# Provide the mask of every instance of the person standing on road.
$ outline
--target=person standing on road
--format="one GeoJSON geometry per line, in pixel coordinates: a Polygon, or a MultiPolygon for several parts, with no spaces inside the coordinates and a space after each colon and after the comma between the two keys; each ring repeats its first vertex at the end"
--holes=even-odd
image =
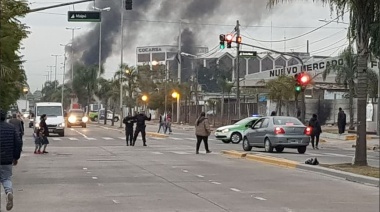
{"type": "Polygon", "coordinates": [[[21,147],[22,143],[19,134],[13,125],[5,122],[6,118],[6,112],[0,109],[0,147],[1,151],[0,162],[0,181],[4,188],[6,196],[6,209],[10,211],[13,207],[13,187],[11,177],[12,179],[12,165],[15,166],[17,165],[21,154],[21,147]]]}
{"type": "Polygon", "coordinates": [[[135,146],[135,143],[137,139],[139,133],[141,132],[143,142],[143,146],[147,146],[146,143],[146,126],[145,121],[150,121],[151,119],[151,113],[148,118],[147,116],[146,116],[144,111],[141,111],[140,114],[137,115],[133,117],[136,121],[136,128],[133,139],[133,145],[131,146],[135,146]]]}
{"type": "Polygon", "coordinates": [[[166,116],[165,125],[165,129],[164,134],[166,134],[167,130],[169,130],[169,134],[172,134],[172,130],[171,125],[172,125],[172,121],[170,113],[169,113],[167,117],[166,116]]]}
{"type": "Polygon", "coordinates": [[[23,123],[17,116],[17,114],[12,114],[12,119],[9,120],[9,124],[11,124],[15,127],[16,131],[18,134],[21,140],[21,150],[23,145],[22,143],[23,143],[22,137],[23,139],[24,131],[23,123]]]}
{"type": "MultiPolygon", "coordinates": [[[[41,119],[40,123],[39,125],[40,129],[39,133],[42,134],[39,136],[42,136],[41,145],[43,145],[43,149],[42,154],[44,154],[49,153],[46,150],[48,143],[49,145],[49,141],[47,137],[48,135],[49,137],[49,131],[46,122],[47,117],[46,114],[43,114],[40,119],[41,119]]],[[[41,153],[40,150],[39,148],[39,153],[41,153]]]]}
{"type": "Polygon", "coordinates": [[[161,114],[159,118],[159,128],[157,133],[160,133],[161,129],[161,127],[164,132],[165,132],[166,129],[165,124],[165,120],[164,115],[161,114]]]}
{"type": "Polygon", "coordinates": [[[339,108],[338,117],[338,128],[339,134],[343,134],[345,132],[346,124],[346,115],[342,109],[343,108],[339,108]]]}
{"type": "Polygon", "coordinates": [[[318,148],[320,133],[321,135],[322,131],[320,123],[316,114],[313,114],[311,119],[309,121],[309,127],[313,128],[312,129],[311,134],[311,140],[312,148],[315,149],[320,149],[318,148]],[[314,140],[316,145],[315,147],[314,145],[314,140]]]}
{"type": "Polygon", "coordinates": [[[202,141],[203,140],[206,152],[207,153],[211,153],[211,152],[208,147],[208,137],[211,133],[210,125],[209,124],[208,120],[205,115],[205,112],[203,112],[199,115],[201,116],[196,120],[195,127],[195,132],[197,139],[196,150],[196,154],[199,154],[199,151],[200,145],[202,141]]]}
{"type": "Polygon", "coordinates": [[[124,125],[125,123],[126,142],[126,146],[133,145],[133,133],[134,121],[135,123],[134,116],[133,118],[129,112],[127,116],[123,120],[124,125]]]}

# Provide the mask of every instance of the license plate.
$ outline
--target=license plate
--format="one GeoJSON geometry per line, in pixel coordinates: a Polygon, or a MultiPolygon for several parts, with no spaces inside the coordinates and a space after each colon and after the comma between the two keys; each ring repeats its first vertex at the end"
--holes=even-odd
{"type": "Polygon", "coordinates": [[[298,139],[288,139],[288,142],[291,143],[300,143],[300,140],[298,139]]]}
{"type": "Polygon", "coordinates": [[[54,130],[53,129],[49,129],[49,132],[54,132],[54,130]]]}

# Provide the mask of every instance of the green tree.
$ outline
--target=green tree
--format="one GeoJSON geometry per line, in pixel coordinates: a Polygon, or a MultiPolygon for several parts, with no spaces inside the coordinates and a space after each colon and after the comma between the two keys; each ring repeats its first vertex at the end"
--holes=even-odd
{"type": "MultiPolygon", "coordinates": [[[[344,85],[348,90],[349,106],[350,124],[349,129],[354,129],[354,118],[353,101],[356,96],[357,88],[356,90],[357,85],[356,81],[358,74],[357,66],[358,62],[358,57],[354,53],[352,48],[348,47],[340,53],[340,57],[343,59],[344,63],[343,65],[338,65],[330,66],[326,68],[322,75],[323,80],[326,80],[327,76],[332,73],[336,74],[335,80],[338,85],[344,85]]],[[[370,97],[377,94],[377,78],[377,74],[372,70],[368,68],[368,82],[369,88],[368,93],[370,97]]]]}
{"type": "Polygon", "coordinates": [[[7,110],[10,105],[14,104],[18,98],[22,95],[22,89],[26,84],[26,77],[25,72],[22,66],[22,57],[17,53],[20,48],[21,42],[24,38],[26,38],[29,32],[27,31],[28,27],[20,22],[18,18],[23,18],[29,9],[26,1],[6,0],[2,0],[0,3],[0,26],[1,24],[0,34],[0,108],[7,110]]]}
{"type": "MultiPolygon", "coordinates": [[[[357,68],[358,72],[357,95],[358,99],[357,104],[357,117],[359,125],[358,126],[357,137],[354,161],[354,165],[367,165],[367,152],[366,129],[366,112],[368,81],[367,68],[368,70],[367,63],[369,58],[370,48],[370,40],[377,45],[379,41],[378,33],[374,35],[373,30],[370,28],[379,23],[380,1],[376,0],[321,0],[319,1],[330,5],[331,11],[336,11],[337,15],[342,16],[348,10],[350,14],[350,28],[356,42],[358,59],[358,64],[357,68]]],[[[280,2],[289,2],[292,0],[268,0],[268,5],[272,6],[280,2]]]]}

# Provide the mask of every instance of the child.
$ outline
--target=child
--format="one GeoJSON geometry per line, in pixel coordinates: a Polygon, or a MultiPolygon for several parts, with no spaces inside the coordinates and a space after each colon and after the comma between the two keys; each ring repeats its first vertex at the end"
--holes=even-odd
{"type": "Polygon", "coordinates": [[[36,132],[33,133],[33,136],[35,140],[35,149],[34,154],[41,154],[42,140],[43,139],[42,134],[39,129],[36,129],[36,132]]]}

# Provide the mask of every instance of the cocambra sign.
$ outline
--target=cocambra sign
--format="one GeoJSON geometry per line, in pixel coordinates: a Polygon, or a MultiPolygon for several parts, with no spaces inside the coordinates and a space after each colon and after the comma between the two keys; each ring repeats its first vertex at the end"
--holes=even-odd
{"type": "MultiPolygon", "coordinates": [[[[344,64],[344,60],[340,58],[320,61],[319,61],[307,64],[304,64],[303,69],[304,71],[308,71],[319,72],[324,71],[327,67],[332,66],[341,66],[344,64]]],[[[269,78],[281,76],[279,75],[293,75],[301,72],[301,65],[296,65],[294,66],[289,66],[287,67],[274,69],[265,71],[269,74],[269,78]]]]}

